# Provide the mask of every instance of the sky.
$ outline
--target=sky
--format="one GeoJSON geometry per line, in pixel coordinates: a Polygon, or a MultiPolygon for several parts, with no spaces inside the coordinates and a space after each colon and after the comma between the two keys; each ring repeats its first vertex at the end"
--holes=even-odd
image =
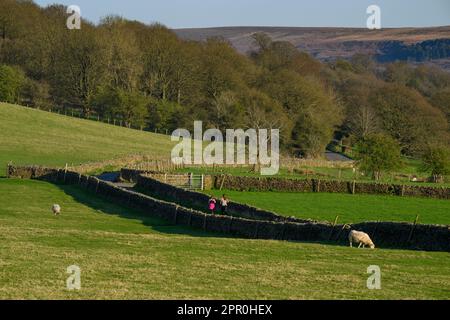
{"type": "Polygon", "coordinates": [[[365,28],[368,15],[365,11],[369,5],[378,5],[381,9],[381,23],[383,28],[394,27],[426,27],[450,25],[450,0],[94,0],[34,0],[38,5],[45,6],[55,3],[67,5],[78,5],[81,9],[82,17],[96,23],[103,17],[110,14],[115,14],[131,20],[136,20],[146,23],[159,22],[170,28],[191,28],[233,26],[278,26],[301,27],[358,27],[365,28]]]}

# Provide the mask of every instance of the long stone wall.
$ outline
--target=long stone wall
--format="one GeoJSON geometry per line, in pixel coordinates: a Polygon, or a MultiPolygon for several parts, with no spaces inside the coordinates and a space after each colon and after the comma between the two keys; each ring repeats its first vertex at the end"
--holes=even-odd
{"type": "MultiPolygon", "coordinates": [[[[298,179],[267,177],[245,177],[226,175],[205,175],[205,189],[208,190],[212,188],[219,189],[241,191],[255,191],[304,192],[342,193],[351,194],[364,194],[387,195],[400,196],[423,197],[438,199],[450,199],[450,188],[448,187],[392,184],[349,181],[311,179],[298,179]]],[[[122,169],[121,176],[124,180],[137,182],[139,175],[145,174],[152,175],[156,179],[163,182],[163,174],[159,173],[127,169],[122,169]]]]}
{"type": "Polygon", "coordinates": [[[430,186],[403,185],[379,183],[369,183],[350,181],[324,180],[314,179],[293,179],[262,177],[260,178],[250,177],[227,176],[214,176],[214,188],[241,191],[269,191],[292,192],[313,192],[336,193],[367,194],[424,197],[439,199],[450,199],[450,188],[446,187],[430,186]]]}
{"type": "MultiPolygon", "coordinates": [[[[148,215],[166,220],[176,225],[182,225],[200,229],[207,231],[233,235],[239,237],[259,239],[270,239],[347,244],[347,231],[340,225],[333,226],[329,224],[310,222],[300,223],[289,221],[267,221],[226,216],[209,215],[199,211],[184,207],[174,203],[161,200],[143,194],[120,188],[111,183],[74,172],[54,169],[33,167],[23,168],[10,167],[7,174],[11,178],[30,178],[43,180],[55,183],[77,185],[94,194],[119,204],[136,208],[148,215]]],[[[435,225],[415,225],[408,223],[372,222],[353,224],[354,229],[366,232],[371,236],[378,247],[387,247],[450,252],[450,227],[435,225]]]]}
{"type": "Polygon", "coordinates": [[[7,170],[7,178],[11,178],[32,179],[41,177],[46,175],[47,174],[52,173],[56,170],[55,169],[42,167],[38,166],[20,167],[19,167],[8,165],[7,170]]]}
{"type": "MultiPolygon", "coordinates": [[[[348,232],[343,229],[343,225],[332,226],[331,224],[293,218],[288,218],[266,211],[242,204],[230,203],[230,212],[235,215],[249,220],[258,221],[258,226],[255,232],[258,238],[266,238],[267,234],[265,229],[273,227],[273,223],[281,223],[285,227],[273,229],[268,239],[283,239],[309,241],[328,241],[345,242],[348,232]],[[291,223],[296,224],[307,225],[302,229],[304,234],[294,234],[298,228],[291,229],[291,223]]],[[[368,233],[377,245],[382,246],[407,248],[433,250],[450,249],[450,226],[416,225],[409,223],[387,222],[365,222],[352,225],[354,229],[360,230],[368,233]]],[[[162,197],[166,199],[190,206],[201,206],[206,207],[209,199],[207,195],[195,192],[182,190],[146,176],[139,176],[137,186],[143,190],[147,190],[150,194],[158,198],[162,197]]]]}
{"type": "MultiPolygon", "coordinates": [[[[208,202],[210,198],[208,195],[197,192],[184,190],[162,182],[157,179],[152,175],[140,175],[138,177],[136,187],[142,192],[154,197],[162,199],[195,208],[201,211],[208,211],[208,202]]],[[[234,216],[253,220],[272,221],[286,221],[302,223],[309,222],[315,222],[311,220],[301,219],[293,217],[285,217],[272,212],[256,208],[248,205],[230,202],[228,208],[228,214],[234,216]]]]}

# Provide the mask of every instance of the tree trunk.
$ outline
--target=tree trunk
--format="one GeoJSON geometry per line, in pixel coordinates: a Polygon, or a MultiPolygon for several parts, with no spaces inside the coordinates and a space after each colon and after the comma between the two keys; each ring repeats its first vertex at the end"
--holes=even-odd
{"type": "Polygon", "coordinates": [[[444,179],[442,175],[432,174],[434,175],[432,175],[430,180],[434,183],[443,183],[444,179]]]}
{"type": "Polygon", "coordinates": [[[375,181],[379,181],[381,178],[381,172],[379,171],[374,171],[373,174],[373,178],[375,181]]]}

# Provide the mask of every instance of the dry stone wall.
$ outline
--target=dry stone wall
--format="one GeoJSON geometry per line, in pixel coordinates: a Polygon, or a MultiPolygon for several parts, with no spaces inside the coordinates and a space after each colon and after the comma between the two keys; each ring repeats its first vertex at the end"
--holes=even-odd
{"type": "Polygon", "coordinates": [[[450,199],[450,188],[446,187],[432,186],[403,185],[379,183],[368,183],[352,181],[323,180],[315,179],[296,179],[256,177],[240,177],[225,175],[227,176],[214,176],[214,188],[219,189],[242,191],[269,191],[292,192],[313,192],[336,193],[367,194],[424,197],[439,199],[450,199]]]}
{"type": "MultiPolygon", "coordinates": [[[[308,221],[301,223],[293,221],[247,219],[240,217],[211,215],[140,193],[120,188],[109,182],[102,181],[96,178],[73,172],[48,168],[32,167],[8,167],[8,178],[28,178],[44,180],[54,183],[76,185],[93,194],[100,196],[118,204],[137,208],[145,214],[166,220],[176,225],[188,226],[199,229],[246,238],[261,239],[271,239],[328,243],[347,244],[348,231],[341,225],[334,226],[329,224],[308,221]]],[[[408,223],[378,222],[367,222],[352,225],[353,229],[360,230],[368,233],[378,247],[385,247],[450,252],[450,227],[442,225],[415,225],[408,223]]],[[[169,188],[164,190],[173,190],[169,188]]],[[[150,181],[146,179],[142,181],[150,181]]]]}

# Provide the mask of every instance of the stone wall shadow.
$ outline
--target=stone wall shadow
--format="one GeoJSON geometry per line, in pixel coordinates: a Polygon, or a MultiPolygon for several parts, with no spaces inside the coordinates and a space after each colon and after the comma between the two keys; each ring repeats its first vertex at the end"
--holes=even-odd
{"type": "Polygon", "coordinates": [[[81,187],[73,185],[54,184],[67,195],[74,199],[77,202],[99,211],[105,214],[116,216],[121,218],[141,221],[143,225],[155,231],[162,233],[178,235],[186,235],[194,237],[200,237],[231,238],[231,236],[212,232],[208,232],[181,225],[175,225],[163,219],[157,218],[145,213],[143,210],[115,203],[111,203],[107,198],[101,195],[94,195],[81,187]]]}

